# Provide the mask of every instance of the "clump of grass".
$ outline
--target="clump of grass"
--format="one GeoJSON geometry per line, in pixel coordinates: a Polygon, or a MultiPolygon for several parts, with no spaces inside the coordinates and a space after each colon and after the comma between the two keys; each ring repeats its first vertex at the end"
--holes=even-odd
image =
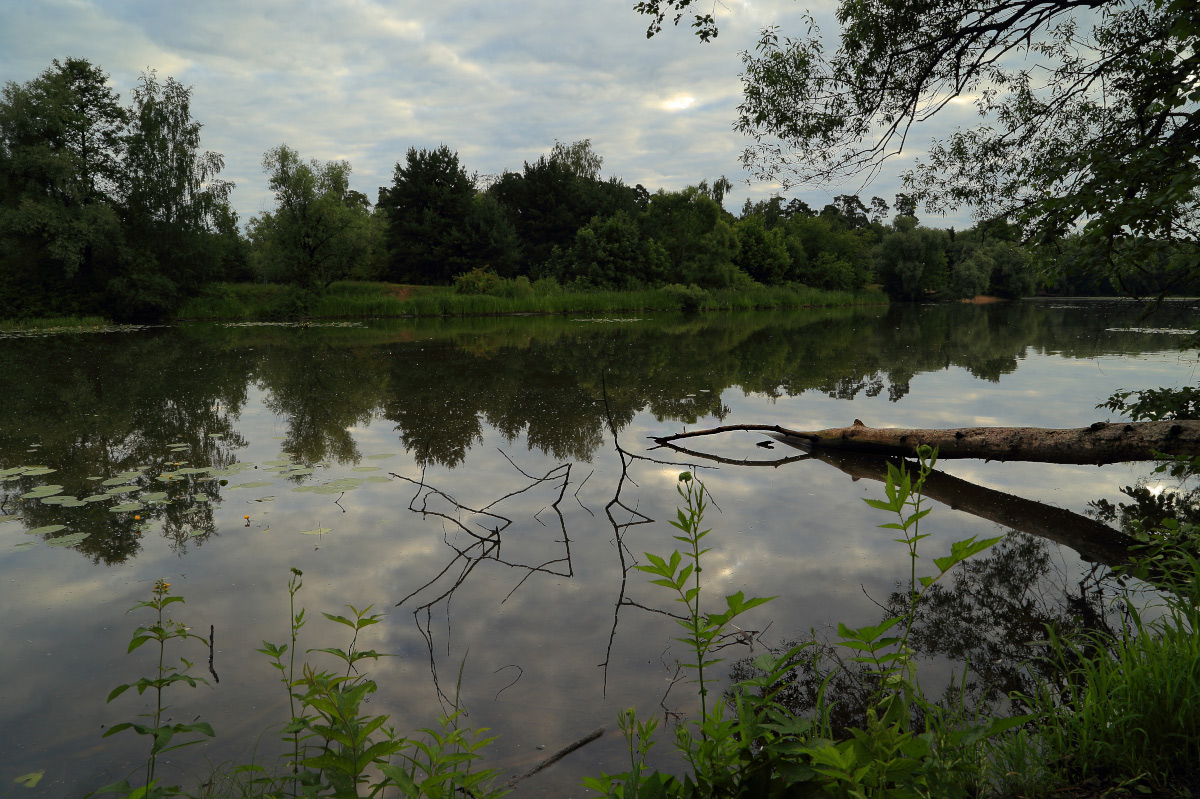
{"type": "Polygon", "coordinates": [[[1129,603],[1130,625],[1117,636],[1090,632],[1074,640],[1049,635],[1050,658],[1064,675],[1061,685],[1044,685],[1038,695],[1024,699],[1045,716],[1034,735],[1007,741],[998,754],[1011,771],[1020,772],[1014,765],[1039,761],[1033,770],[1050,776],[1048,782],[1060,784],[1094,779],[1105,785],[1136,785],[1145,790],[1165,791],[1189,788],[1194,796],[1200,787],[1200,581],[1200,564],[1195,556],[1182,550],[1175,554],[1182,572],[1167,579],[1161,603],[1139,611],[1129,603]]]}

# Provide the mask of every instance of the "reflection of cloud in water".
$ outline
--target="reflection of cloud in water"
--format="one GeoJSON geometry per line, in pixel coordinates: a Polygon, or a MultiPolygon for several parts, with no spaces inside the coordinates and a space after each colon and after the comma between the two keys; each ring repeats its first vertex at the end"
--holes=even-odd
{"type": "MultiPolygon", "coordinates": [[[[434,658],[445,689],[465,659],[463,691],[471,722],[503,734],[492,757],[515,773],[540,758],[538,743],[552,749],[614,719],[618,709],[632,705],[654,712],[682,648],[669,618],[631,606],[621,607],[611,653],[608,648],[620,580],[618,545],[604,511],[622,471],[608,434],[597,436],[598,365],[632,363],[625,372],[606,372],[623,448],[673,461],[666,451],[644,452],[646,436],[680,429],[674,409],[696,414],[687,427],[748,422],[815,428],[845,425],[855,417],[879,426],[932,427],[981,423],[1073,426],[1105,416],[1093,407],[1115,389],[1188,382],[1192,364],[1169,355],[1060,357],[1032,348],[1017,360],[1005,341],[960,358],[984,378],[916,346],[883,357],[861,352],[854,336],[886,336],[849,315],[829,314],[828,324],[808,325],[780,350],[769,329],[723,322],[661,334],[676,344],[694,338],[712,351],[713,374],[690,370],[683,358],[656,358],[645,339],[620,339],[612,352],[574,327],[560,350],[535,338],[514,354],[498,344],[481,360],[440,339],[434,355],[415,354],[401,342],[363,344],[363,367],[402,370],[442,361],[474,371],[450,386],[473,421],[484,407],[505,418],[504,435],[486,424],[457,469],[426,459],[423,479],[476,510],[527,482],[508,459],[532,476],[570,461],[572,482],[561,505],[571,543],[572,577],[535,572],[483,560],[446,604],[429,609],[434,658]],[[845,392],[828,380],[842,358],[875,375],[892,358],[910,358],[905,393],[869,395],[869,382],[845,392]],[[586,436],[544,424],[530,437],[528,419],[546,422],[555,397],[563,395],[561,424],[587,423],[586,436]],[[538,387],[520,370],[560,363],[551,383],[538,387]],[[824,361],[822,354],[820,331],[845,333],[824,361]],[[539,441],[577,455],[547,458],[539,441]],[[780,373],[756,366],[778,356],[780,373]],[[492,375],[490,359],[515,366],[492,375]]],[[[218,739],[182,753],[193,762],[244,757],[245,743],[282,718],[287,699],[267,661],[253,651],[265,639],[282,644],[288,632],[286,582],[291,565],[305,571],[301,601],[310,615],[299,648],[345,645],[344,630],[319,616],[350,603],[387,613],[386,621],[365,631],[363,645],[398,656],[368,666],[381,687],[369,710],[390,713],[400,729],[429,724],[441,708],[430,677],[429,646],[403,597],[441,571],[469,537],[441,518],[422,518],[407,508],[416,490],[406,483],[365,484],[342,497],[290,491],[352,474],[350,461],[258,492],[225,492],[214,510],[215,536],[180,558],[165,539],[147,534],[135,559],[99,568],[77,553],[43,547],[0,555],[3,576],[0,680],[19,689],[5,693],[4,728],[21,731],[23,748],[5,757],[62,764],[46,778],[57,796],[76,795],[120,776],[145,750],[133,737],[100,740],[98,730],[143,709],[134,695],[104,706],[107,690],[148,670],[148,659],[124,654],[130,632],[140,619],[124,610],[147,596],[154,579],[166,576],[187,600],[176,615],[201,629],[216,625],[218,687],[178,691],[172,698],[181,714],[201,713],[217,727],[218,739]],[[321,537],[298,535],[319,525],[333,530],[321,537]],[[269,493],[271,503],[246,503],[269,493]]],[[[777,468],[695,468],[711,492],[705,602],[734,590],[780,598],[747,616],[746,625],[780,638],[843,621],[854,626],[878,620],[878,607],[908,574],[908,555],[879,524],[892,521],[860,500],[882,495],[879,482],[853,479],[821,462],[801,461],[777,468]]],[[[229,354],[212,363],[243,366],[226,383],[239,388],[235,429],[247,440],[236,457],[259,464],[276,458],[292,429],[269,407],[302,412],[306,382],[287,370],[288,348],[281,342],[266,371],[231,339],[229,354]]],[[[947,461],[944,471],[976,483],[1077,511],[1146,473],[1146,465],[1091,467],[947,461]]],[[[421,459],[401,443],[402,385],[350,383],[364,395],[347,399],[348,422],[335,412],[311,415],[349,433],[359,455],[396,453],[385,461],[357,461],[420,480],[421,459]],[[388,412],[377,405],[388,390],[400,397],[388,412]]],[[[655,521],[623,531],[627,562],[674,550],[677,467],[634,460],[621,499],[655,521]]],[[[562,551],[561,532],[546,508],[558,493],[549,485],[505,500],[499,508],[514,524],[504,532],[499,555],[507,563],[541,564],[562,551]]],[[[999,532],[991,523],[941,506],[922,523],[924,555],[941,556],[953,540],[999,532]]],[[[651,609],[674,610],[670,595],[631,570],[625,596],[651,609]]],[[[590,745],[586,761],[619,767],[619,742],[609,737],[590,745]]],[[[538,777],[537,790],[574,785],[574,771],[538,777]]],[[[1068,550],[1051,547],[1051,556],[1071,574],[1081,566],[1068,550]]],[[[764,454],[749,434],[730,448],[756,458],[764,454]]],[[[681,684],[670,695],[684,710],[695,697],[681,684]]],[[[432,452],[456,452],[432,435],[419,441],[432,452]]],[[[337,335],[373,336],[379,331],[355,329],[337,335]]],[[[259,479],[262,468],[243,473],[238,480],[259,479]]],[[[359,368],[346,350],[329,351],[359,368]]],[[[321,442],[319,424],[305,441],[321,442]]],[[[0,529],[4,543],[21,534],[0,529]]]]}

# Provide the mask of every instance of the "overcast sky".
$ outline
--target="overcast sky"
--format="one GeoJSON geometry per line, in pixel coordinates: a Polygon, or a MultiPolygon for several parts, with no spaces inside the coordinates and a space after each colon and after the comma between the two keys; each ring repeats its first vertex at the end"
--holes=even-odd
{"type": "MultiPolygon", "coordinates": [[[[725,205],[736,212],[746,198],[761,199],[778,192],[772,184],[748,183],[738,160],[746,140],[731,129],[740,96],[740,51],[753,48],[762,27],[778,23],[784,34],[803,35],[802,13],[810,8],[826,34],[834,32],[830,0],[724,0],[717,8],[720,36],[704,45],[684,27],[645,39],[647,19],[632,11],[633,0],[370,0],[191,2],[129,0],[0,0],[0,81],[31,81],[56,58],[83,57],[105,70],[125,102],[141,70],[153,69],[193,87],[193,116],[204,124],[203,147],[225,155],[224,177],[237,183],[232,202],[243,220],[273,205],[259,161],[265,150],[285,142],[306,158],[349,160],[353,168],[352,185],[373,200],[409,148],[452,147],[469,173],[496,174],[547,152],[554,144],[588,138],[604,160],[603,173],[651,189],[676,189],[724,174],[736,184],[725,205]]],[[[900,186],[897,176],[935,133],[945,134],[955,122],[971,122],[964,109],[953,109],[863,191],[864,202],[875,193],[891,203],[900,186]]],[[[857,183],[789,193],[821,208],[834,195],[859,189],[857,183]]],[[[924,221],[935,226],[969,226],[969,213],[924,221]]]]}

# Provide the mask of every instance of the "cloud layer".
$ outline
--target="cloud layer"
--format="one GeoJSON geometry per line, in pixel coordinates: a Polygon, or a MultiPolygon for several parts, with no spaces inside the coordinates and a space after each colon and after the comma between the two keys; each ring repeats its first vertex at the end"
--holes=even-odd
{"type": "MultiPolygon", "coordinates": [[[[430,3],[359,0],[174,3],[49,0],[0,7],[0,79],[24,83],[43,71],[53,58],[84,57],[104,68],[125,99],[141,70],[155,69],[194,87],[193,114],[204,126],[204,146],[226,156],[226,177],[238,183],[232,201],[244,221],[272,204],[260,163],[262,153],[284,141],[308,158],[349,160],[355,170],[352,184],[373,199],[409,147],[451,146],[469,171],[492,175],[538,157],[555,143],[588,138],[605,160],[603,173],[654,188],[675,189],[724,174],[736,183],[728,207],[775,193],[771,184],[747,184],[738,159],[746,141],[730,127],[740,98],[740,51],[752,48],[762,27],[778,23],[784,32],[802,33],[802,7],[787,0],[728,0],[720,9],[721,35],[704,46],[684,28],[645,39],[646,19],[632,12],[628,0],[484,2],[457,0],[430,3]]],[[[911,159],[895,159],[863,194],[891,198],[899,188],[898,173],[911,159]]],[[[817,207],[856,185],[798,193],[817,207]]],[[[832,32],[827,1],[814,12],[832,32]]],[[[966,214],[934,224],[970,224],[966,214]]]]}

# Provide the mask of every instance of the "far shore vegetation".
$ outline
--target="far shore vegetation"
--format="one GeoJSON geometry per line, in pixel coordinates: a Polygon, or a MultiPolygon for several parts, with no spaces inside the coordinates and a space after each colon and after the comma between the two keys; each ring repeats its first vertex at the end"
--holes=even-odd
{"type": "Polygon", "coordinates": [[[0,92],[0,320],[99,317],[118,322],[161,322],[174,319],[336,317],[770,308],[894,301],[960,300],[985,295],[1014,299],[1034,293],[1093,294],[1196,292],[1184,263],[1163,250],[1154,264],[1113,262],[1099,269],[1082,255],[1075,233],[1029,245],[1017,223],[998,217],[959,232],[922,223],[916,199],[838,195],[821,209],[782,195],[744,204],[736,215],[725,207],[736,187],[723,176],[678,189],[652,189],[601,173],[603,159],[587,140],[555,144],[537,160],[498,175],[471,174],[450,146],[409,150],[396,162],[393,180],[373,199],[351,187],[351,163],[309,159],[283,143],[262,155],[263,180],[274,195],[273,208],[241,221],[229,203],[233,184],[220,178],[224,156],[200,149],[201,123],[191,117],[192,88],[146,71],[124,103],[102,70],[85,59],[68,58],[24,83],[8,82],[0,92]],[[415,286],[400,292],[383,283],[415,286]]]}
{"type": "MultiPolygon", "coordinates": [[[[360,281],[338,281],[323,290],[308,290],[282,284],[242,283],[213,283],[183,302],[170,321],[291,321],[312,319],[419,318],[461,316],[595,314],[786,309],[887,304],[888,296],[877,287],[841,291],[814,289],[801,285],[705,290],[695,286],[668,285],[659,288],[628,291],[599,290],[581,291],[564,289],[554,280],[504,279],[485,274],[483,284],[464,290],[464,280],[452,287],[410,285],[360,281]]],[[[109,327],[113,321],[100,315],[0,320],[0,331],[96,329],[109,327]]]]}

